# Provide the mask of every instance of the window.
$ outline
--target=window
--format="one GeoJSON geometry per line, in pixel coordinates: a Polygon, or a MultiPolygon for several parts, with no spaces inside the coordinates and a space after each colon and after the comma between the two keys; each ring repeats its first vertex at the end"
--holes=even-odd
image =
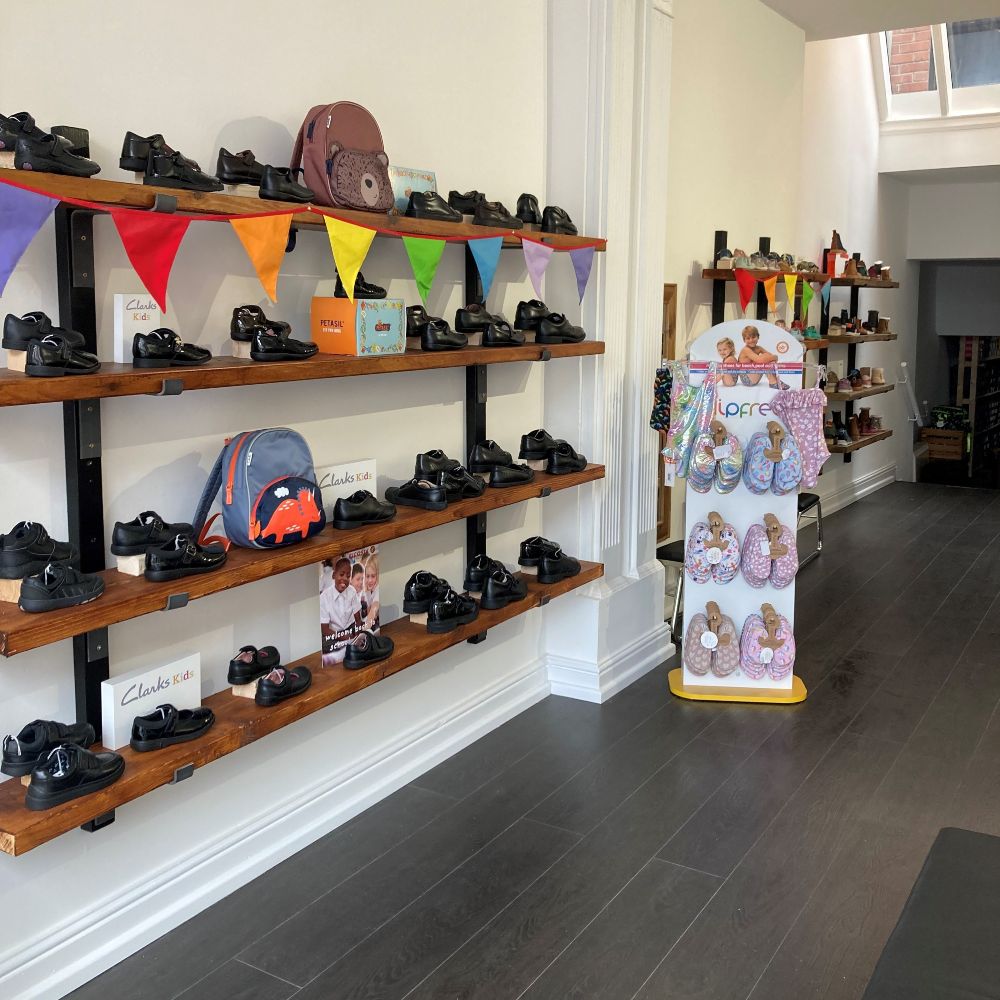
{"type": "Polygon", "coordinates": [[[885,32],[891,90],[891,94],[913,93],[937,91],[930,25],[929,26],[885,32]]]}
{"type": "Polygon", "coordinates": [[[1000,17],[980,20],[953,22],[947,25],[948,48],[950,55],[952,88],[962,88],[996,84],[1000,83],[1000,17]]]}

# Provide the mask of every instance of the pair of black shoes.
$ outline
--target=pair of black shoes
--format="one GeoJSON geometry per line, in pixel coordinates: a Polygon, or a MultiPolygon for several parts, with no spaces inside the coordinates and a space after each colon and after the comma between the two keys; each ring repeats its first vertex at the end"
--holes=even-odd
{"type": "Polygon", "coordinates": [[[470,452],[468,468],[472,473],[489,474],[488,486],[501,488],[515,486],[530,482],[534,479],[534,472],[529,466],[515,463],[511,454],[503,449],[492,440],[477,443],[470,452]]]}
{"type": "Polygon", "coordinates": [[[423,306],[406,307],[406,336],[414,338],[419,337],[422,351],[458,350],[468,346],[468,338],[465,333],[454,331],[444,319],[430,316],[423,306]]]}
{"type": "Polygon", "coordinates": [[[525,339],[523,334],[513,329],[501,314],[492,314],[480,303],[472,303],[456,310],[455,328],[465,334],[481,333],[482,337],[481,342],[483,347],[514,347],[523,346],[525,339]]]}
{"type": "Polygon", "coordinates": [[[546,461],[546,473],[557,475],[583,471],[588,463],[586,457],[576,452],[574,448],[562,439],[554,439],[545,430],[540,428],[522,436],[518,457],[527,461],[546,461]]]}
{"type": "Polygon", "coordinates": [[[380,501],[374,494],[367,490],[360,490],[345,498],[338,498],[334,506],[332,524],[335,529],[347,530],[367,525],[383,523],[394,518],[397,512],[395,504],[385,501],[380,501]]]}
{"type": "Polygon", "coordinates": [[[511,214],[501,202],[488,202],[482,193],[474,190],[463,193],[453,190],[449,194],[448,205],[460,214],[473,216],[473,224],[515,230],[523,228],[523,222],[516,216],[511,214]]]}
{"type": "Polygon", "coordinates": [[[87,142],[85,130],[66,127],[55,127],[49,132],[40,129],[29,112],[20,112],[10,117],[0,115],[0,149],[13,150],[15,169],[82,177],[90,177],[100,172],[101,167],[87,156],[87,142]],[[77,136],[76,141],[69,136],[77,136]]]}
{"type": "Polygon", "coordinates": [[[51,749],[35,765],[31,771],[31,782],[25,794],[25,805],[29,810],[40,811],[57,806],[107,787],[116,782],[125,771],[125,760],[120,754],[109,751],[95,753],[76,743],[66,741],[51,749]]]}
{"type": "Polygon", "coordinates": [[[306,360],[318,354],[318,347],[314,342],[297,340],[291,337],[291,326],[286,322],[268,319],[260,307],[252,304],[234,307],[230,325],[230,336],[232,340],[251,344],[250,353],[252,360],[260,362],[306,360]]]}
{"type": "Polygon", "coordinates": [[[143,716],[137,716],[133,721],[130,742],[130,747],[136,752],[147,752],[198,739],[211,728],[215,720],[214,712],[210,708],[204,707],[180,710],[169,703],[157,707],[153,713],[143,716]]]}
{"type": "Polygon", "coordinates": [[[315,200],[315,194],[310,188],[298,182],[297,175],[302,171],[268,165],[260,164],[250,149],[234,154],[224,148],[220,148],[217,163],[217,176],[222,183],[228,185],[248,184],[259,188],[259,197],[263,199],[301,203],[308,203],[315,200]]]}
{"type": "Polygon", "coordinates": [[[50,752],[59,746],[70,744],[84,749],[96,742],[96,731],[90,723],[67,724],[46,720],[35,720],[22,728],[17,736],[7,735],[3,739],[0,772],[13,777],[29,776],[36,766],[44,761],[50,752]]]}
{"type": "Polygon", "coordinates": [[[446,580],[422,569],[411,576],[404,588],[403,611],[407,614],[427,614],[427,631],[434,634],[442,634],[453,630],[461,625],[469,624],[478,617],[479,608],[475,600],[470,597],[458,594],[446,580]]]}
{"type": "Polygon", "coordinates": [[[69,564],[75,561],[78,555],[77,549],[70,543],[57,541],[51,538],[44,526],[37,522],[23,521],[18,523],[7,533],[0,536],[0,579],[20,579],[41,572],[50,564],[69,564]]]}
{"type": "Polygon", "coordinates": [[[524,599],[529,591],[525,580],[511,574],[503,563],[484,554],[475,556],[467,566],[464,584],[466,589],[471,594],[478,595],[480,607],[487,610],[495,610],[524,599]]]}
{"type": "Polygon", "coordinates": [[[483,479],[474,475],[457,460],[449,457],[440,449],[433,449],[427,452],[418,454],[415,459],[414,479],[428,481],[444,489],[447,503],[478,498],[485,490],[486,485],[483,479]]]}
{"type": "Polygon", "coordinates": [[[125,136],[119,161],[120,169],[143,173],[143,184],[205,193],[221,191],[224,185],[218,178],[203,171],[198,163],[175,150],[166,143],[161,133],[144,137],[128,130],[125,136]]]}
{"type": "Polygon", "coordinates": [[[133,368],[161,368],[198,366],[207,363],[212,357],[211,351],[197,346],[184,343],[175,332],[167,328],[159,328],[147,333],[135,333],[133,340],[133,368]]]}
{"type": "Polygon", "coordinates": [[[515,316],[514,329],[535,332],[535,342],[545,344],[578,343],[586,339],[586,334],[583,329],[570,323],[564,314],[551,312],[543,302],[537,299],[519,302],[515,316]]]}
{"type": "MultiPolygon", "coordinates": [[[[363,274],[359,272],[356,277],[354,288],[354,299],[374,300],[385,299],[388,291],[383,287],[366,281],[363,274]]],[[[334,294],[336,298],[349,298],[338,272],[336,285],[334,294]]]]}
{"type": "Polygon", "coordinates": [[[439,194],[435,191],[420,192],[414,191],[410,195],[405,213],[406,217],[451,223],[462,223],[462,212],[453,207],[439,194]]]}
{"type": "Polygon", "coordinates": [[[112,531],[111,553],[117,556],[128,556],[143,555],[151,548],[157,548],[171,541],[178,534],[193,535],[193,528],[191,524],[181,522],[168,524],[156,511],[149,510],[142,513],[129,522],[116,522],[112,531]]]}
{"type": "Polygon", "coordinates": [[[518,198],[516,215],[523,223],[540,226],[543,232],[554,234],[569,235],[577,235],[577,228],[569,216],[562,208],[552,205],[545,207],[544,211],[540,212],[537,198],[533,195],[525,193],[518,198]]]}
{"type": "Polygon", "coordinates": [[[563,552],[559,544],[539,536],[533,536],[521,542],[518,562],[520,566],[537,569],[537,581],[542,584],[552,584],[577,575],[581,572],[581,565],[579,561],[563,552]]]}
{"type": "Polygon", "coordinates": [[[230,662],[226,683],[239,687],[256,681],[255,702],[262,706],[273,706],[305,691],[311,684],[311,671],[303,666],[287,668],[280,665],[280,654],[276,648],[270,645],[258,648],[251,645],[242,646],[230,662]]]}
{"type": "Polygon", "coordinates": [[[45,312],[31,311],[20,317],[10,313],[5,317],[1,346],[8,350],[23,351],[27,353],[25,374],[37,377],[56,377],[70,375],[92,374],[100,369],[100,362],[96,355],[84,350],[85,338],[79,332],[54,325],[45,312]]]}

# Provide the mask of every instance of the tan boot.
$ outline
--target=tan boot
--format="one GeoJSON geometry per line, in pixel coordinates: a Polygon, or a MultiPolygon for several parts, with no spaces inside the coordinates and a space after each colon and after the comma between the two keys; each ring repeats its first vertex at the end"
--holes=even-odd
{"type": "Polygon", "coordinates": [[[873,367],[871,377],[872,386],[885,386],[884,369],[879,367],[873,367]]]}
{"type": "Polygon", "coordinates": [[[869,367],[862,367],[860,370],[862,382],[862,388],[870,388],[872,385],[872,369],[869,367]]]}
{"type": "Polygon", "coordinates": [[[834,229],[832,233],[830,248],[831,251],[838,252],[846,252],[838,232],[834,229]]]}
{"type": "Polygon", "coordinates": [[[843,273],[843,277],[854,278],[859,277],[857,263],[853,257],[847,259],[843,273]]]}
{"type": "Polygon", "coordinates": [[[857,416],[853,415],[849,417],[848,426],[848,433],[852,441],[859,441],[861,437],[859,424],[857,416]]]}
{"type": "Polygon", "coordinates": [[[879,317],[877,328],[875,332],[880,335],[885,335],[890,333],[889,325],[890,317],[879,317]]]}

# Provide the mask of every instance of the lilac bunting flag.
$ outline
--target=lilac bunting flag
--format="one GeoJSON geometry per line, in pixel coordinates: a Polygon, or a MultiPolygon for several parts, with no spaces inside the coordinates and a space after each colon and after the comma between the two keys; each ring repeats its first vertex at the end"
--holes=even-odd
{"type": "Polygon", "coordinates": [[[33,238],[57,205],[57,200],[4,183],[0,185],[0,293],[2,293],[12,272],[33,238]]]}
{"type": "Polygon", "coordinates": [[[498,264],[502,248],[503,236],[474,239],[470,239],[467,244],[475,260],[478,269],[483,290],[483,303],[487,299],[498,264]]]}
{"type": "Polygon", "coordinates": [[[522,248],[528,272],[537,297],[542,300],[541,280],[554,251],[552,247],[526,239],[522,239],[522,248]]]}
{"type": "Polygon", "coordinates": [[[579,298],[581,303],[590,276],[593,264],[595,251],[595,247],[583,247],[569,251],[575,273],[579,298]]]}
{"type": "Polygon", "coordinates": [[[821,287],[820,291],[823,307],[828,309],[831,290],[832,279],[828,279],[821,287]]]}

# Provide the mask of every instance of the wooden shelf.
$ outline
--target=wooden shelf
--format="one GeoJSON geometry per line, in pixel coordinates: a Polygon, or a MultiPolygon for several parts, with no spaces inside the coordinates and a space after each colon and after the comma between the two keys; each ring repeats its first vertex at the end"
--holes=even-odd
{"type": "Polygon", "coordinates": [[[126,762],[124,774],[113,786],[46,811],[34,812],[24,806],[25,787],[15,779],[0,784],[0,851],[18,856],[142,795],[171,782],[177,769],[191,764],[199,768],[322,709],[469,638],[598,579],[604,574],[602,564],[583,562],[581,574],[553,585],[540,585],[534,576],[524,575],[529,591],[527,599],[495,611],[482,610],[474,622],[442,635],[434,635],[404,618],[384,626],[381,632],[394,640],[395,650],[389,659],[360,670],[347,670],[340,666],[321,668],[319,652],[294,665],[306,665],[313,673],[313,683],[305,693],[271,708],[260,707],[250,700],[233,696],[228,689],[204,700],[217,716],[215,724],[201,739],[152,752],[137,753],[126,747],[119,750],[126,762]]]}
{"type": "Polygon", "coordinates": [[[844,454],[851,453],[875,443],[885,440],[892,436],[893,430],[884,430],[875,434],[867,435],[855,442],[848,444],[838,444],[828,445],[828,449],[831,453],[838,454],[844,454]]]}
{"type": "Polygon", "coordinates": [[[827,400],[830,402],[837,401],[852,401],[863,398],[889,392],[894,390],[895,384],[887,384],[853,391],[826,393],[827,400]]]}
{"type": "Polygon", "coordinates": [[[831,346],[835,346],[839,344],[860,344],[870,342],[879,342],[894,341],[898,339],[897,334],[893,333],[887,334],[866,334],[862,335],[852,334],[838,335],[828,334],[829,342],[831,346]]]}
{"type": "Polygon", "coordinates": [[[590,464],[581,472],[555,476],[536,472],[534,482],[507,488],[487,488],[481,497],[449,504],[445,510],[436,512],[401,506],[395,518],[386,523],[342,531],[330,528],[299,544],[272,550],[259,550],[231,547],[226,564],[217,570],[167,583],[154,583],[113,570],[103,570],[106,590],[97,600],[73,608],[33,614],[22,612],[15,603],[0,602],[0,654],[10,656],[96,629],[167,609],[170,596],[183,595],[192,600],[316,563],[347,551],[390,540],[593,481],[604,478],[604,466],[590,464]]]}
{"type": "Polygon", "coordinates": [[[135,369],[131,365],[107,363],[96,374],[45,378],[35,377],[0,368],[0,406],[126,396],[163,394],[168,381],[173,392],[224,387],[334,378],[349,376],[541,360],[546,350],[552,359],[603,354],[606,346],[600,341],[585,341],[577,344],[539,345],[532,343],[510,348],[468,347],[458,351],[435,352],[408,350],[404,354],[369,357],[320,354],[306,361],[261,363],[229,357],[214,358],[203,366],[166,369],[135,369]]]}
{"type": "Polygon", "coordinates": [[[807,339],[802,342],[804,352],[815,350],[823,350],[829,347],[830,342],[825,339],[813,340],[807,339]]]}
{"type": "MultiPolygon", "coordinates": [[[[880,289],[892,289],[900,287],[898,281],[873,278],[832,277],[833,286],[860,287],[880,289]]],[[[817,271],[787,272],[747,268],[749,272],[756,280],[763,280],[775,276],[782,277],[786,274],[793,273],[804,280],[822,283],[829,279],[830,275],[817,271]]],[[[732,269],[703,268],[702,278],[713,280],[735,281],[735,275],[732,269]]]]}
{"type": "MultiPolygon", "coordinates": [[[[295,206],[291,203],[219,193],[201,193],[144,185],[140,183],[65,176],[0,168],[0,181],[8,181],[59,198],[70,198],[93,202],[110,207],[151,208],[158,193],[176,197],[178,211],[186,215],[250,215],[291,210],[295,206]]],[[[602,253],[606,248],[606,241],[598,237],[558,235],[538,232],[411,219],[406,217],[331,208],[338,218],[364,226],[387,225],[397,232],[384,236],[405,235],[476,238],[502,236],[505,246],[521,246],[521,234],[557,248],[570,249],[599,241],[596,250],[602,253]]],[[[293,216],[293,224],[300,227],[326,229],[322,217],[315,212],[299,211],[293,216]]]]}

